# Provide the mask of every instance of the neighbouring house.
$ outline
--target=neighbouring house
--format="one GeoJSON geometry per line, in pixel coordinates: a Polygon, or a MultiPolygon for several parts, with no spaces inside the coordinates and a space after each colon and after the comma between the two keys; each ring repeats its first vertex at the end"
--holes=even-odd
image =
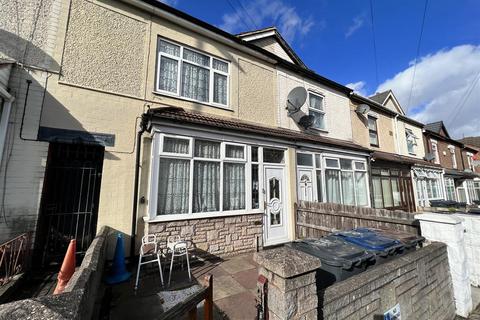
{"type": "Polygon", "coordinates": [[[296,167],[296,174],[292,178],[291,183],[297,187],[291,190],[292,197],[290,207],[297,200],[303,200],[338,203],[361,206],[370,206],[368,179],[368,150],[353,143],[352,131],[349,108],[349,97],[352,90],[311,72],[288,45],[275,28],[268,28],[238,35],[244,40],[257,45],[267,50],[272,50],[277,55],[295,64],[278,64],[276,69],[277,89],[277,113],[276,126],[303,133],[317,139],[316,143],[301,143],[296,146],[296,158],[292,165],[296,167]],[[287,110],[289,93],[296,87],[303,87],[306,91],[306,102],[299,110],[292,114],[287,110]],[[298,119],[305,114],[312,117],[313,123],[308,129],[304,128],[298,119]],[[325,138],[324,143],[320,137],[325,138]]]}
{"type": "Polygon", "coordinates": [[[371,169],[371,190],[372,206],[376,208],[383,208],[395,210],[416,211],[418,190],[414,182],[418,181],[418,175],[427,172],[440,183],[442,170],[438,165],[433,165],[426,161],[422,135],[423,124],[407,117],[402,107],[391,90],[366,98],[356,94],[351,95],[351,111],[354,142],[373,150],[370,163],[371,169]]]}
{"type": "Polygon", "coordinates": [[[476,150],[466,146],[461,142],[451,138],[442,120],[425,125],[424,137],[424,141],[433,163],[440,164],[444,169],[444,181],[445,195],[444,199],[456,201],[471,204],[475,201],[480,200],[474,190],[474,179],[479,177],[472,171],[473,158],[473,154],[476,150]]]}

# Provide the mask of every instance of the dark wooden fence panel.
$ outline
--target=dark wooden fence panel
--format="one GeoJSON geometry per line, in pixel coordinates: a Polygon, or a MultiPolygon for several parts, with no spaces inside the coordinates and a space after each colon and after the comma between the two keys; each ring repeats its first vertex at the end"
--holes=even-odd
{"type": "Polygon", "coordinates": [[[414,218],[414,213],[399,211],[395,211],[343,205],[339,204],[301,201],[296,205],[296,238],[319,237],[340,230],[345,230],[360,227],[387,228],[395,230],[404,231],[415,234],[419,234],[419,227],[414,218]]]}

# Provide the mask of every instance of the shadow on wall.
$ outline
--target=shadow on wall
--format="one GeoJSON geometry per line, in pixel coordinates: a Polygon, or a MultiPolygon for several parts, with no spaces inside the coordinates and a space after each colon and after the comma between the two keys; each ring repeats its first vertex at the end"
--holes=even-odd
{"type": "Polygon", "coordinates": [[[15,34],[0,28],[0,55],[7,58],[29,65],[33,65],[41,67],[46,67],[50,70],[58,71],[60,66],[53,58],[42,49],[38,47],[29,41],[15,34]]]}

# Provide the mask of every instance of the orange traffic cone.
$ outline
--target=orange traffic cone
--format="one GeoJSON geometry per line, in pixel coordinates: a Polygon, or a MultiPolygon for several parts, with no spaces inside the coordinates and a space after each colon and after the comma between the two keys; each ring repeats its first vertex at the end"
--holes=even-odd
{"type": "Polygon", "coordinates": [[[53,294],[58,294],[63,293],[64,290],[75,270],[76,262],[75,254],[76,250],[76,240],[72,239],[69,245],[64,259],[59,273],[57,279],[57,284],[53,294]]]}

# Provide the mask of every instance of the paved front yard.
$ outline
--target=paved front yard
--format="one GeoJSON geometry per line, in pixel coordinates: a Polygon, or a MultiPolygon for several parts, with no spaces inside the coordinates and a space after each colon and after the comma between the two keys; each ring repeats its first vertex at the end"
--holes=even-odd
{"type": "MultiPolygon", "coordinates": [[[[218,259],[214,261],[197,261],[192,264],[192,274],[195,280],[201,280],[207,274],[212,274],[214,279],[213,296],[215,307],[215,319],[254,319],[256,315],[255,301],[257,272],[257,264],[252,260],[253,254],[246,254],[226,259],[218,259]]],[[[115,319],[155,319],[162,311],[161,300],[158,293],[165,289],[161,285],[158,268],[154,268],[154,263],[142,269],[139,287],[135,295],[134,289],[135,273],[129,282],[114,286],[108,292],[105,301],[110,306],[106,318],[115,319]]],[[[190,285],[186,269],[182,270],[178,265],[174,270],[170,290],[184,288],[190,285]]],[[[164,270],[165,284],[168,279],[168,271],[164,270]]],[[[203,312],[199,305],[199,314],[203,312]]],[[[166,270],[166,262],[163,262],[166,270]]]]}

